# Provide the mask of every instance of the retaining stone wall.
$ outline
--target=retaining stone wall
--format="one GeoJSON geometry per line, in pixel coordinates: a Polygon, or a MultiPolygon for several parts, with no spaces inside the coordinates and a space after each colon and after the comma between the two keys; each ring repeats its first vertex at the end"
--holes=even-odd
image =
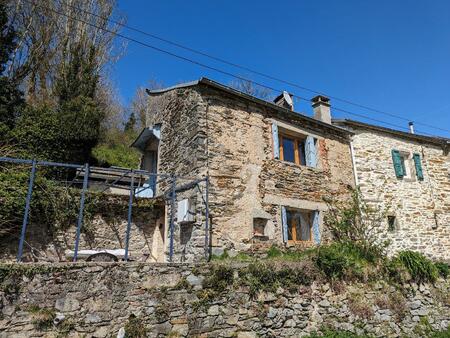
{"type": "MultiPolygon", "coordinates": [[[[280,287],[275,293],[262,292],[252,299],[247,288],[231,285],[219,296],[209,297],[211,290],[203,287],[204,279],[211,275],[211,269],[209,265],[121,263],[108,264],[80,263],[73,265],[28,265],[28,272],[7,278],[1,275],[0,306],[0,337],[101,337],[115,337],[127,327],[130,331],[129,316],[134,315],[138,324],[146,328],[149,337],[281,337],[302,336],[325,327],[369,334],[380,337],[422,337],[431,330],[442,330],[450,325],[450,285],[448,281],[439,280],[435,286],[408,284],[399,289],[381,282],[370,285],[358,284],[340,284],[333,287],[319,282],[289,290],[280,287]]],[[[3,272],[18,266],[0,267],[3,272]]],[[[239,279],[236,265],[235,282],[239,279]]]]}

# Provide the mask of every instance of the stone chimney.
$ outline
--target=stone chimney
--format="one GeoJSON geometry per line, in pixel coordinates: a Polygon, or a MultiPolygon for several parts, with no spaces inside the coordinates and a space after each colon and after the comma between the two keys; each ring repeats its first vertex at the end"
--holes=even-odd
{"type": "Polygon", "coordinates": [[[281,94],[274,99],[274,103],[279,106],[289,109],[293,111],[294,110],[293,99],[293,95],[288,93],[287,91],[283,91],[281,94]]]}
{"type": "Polygon", "coordinates": [[[326,123],[331,124],[331,117],[330,102],[329,98],[326,97],[321,95],[319,95],[311,99],[313,111],[314,111],[314,118],[321,121],[326,123]]]}

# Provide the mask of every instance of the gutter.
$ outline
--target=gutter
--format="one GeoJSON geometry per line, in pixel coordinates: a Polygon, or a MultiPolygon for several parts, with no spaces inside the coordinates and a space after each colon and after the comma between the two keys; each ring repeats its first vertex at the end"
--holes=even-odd
{"type": "Polygon", "coordinates": [[[357,173],[356,162],[354,149],[353,144],[353,140],[354,139],[350,138],[350,149],[352,164],[353,168],[353,172],[354,176],[355,186],[358,187],[359,183],[357,173]]]}

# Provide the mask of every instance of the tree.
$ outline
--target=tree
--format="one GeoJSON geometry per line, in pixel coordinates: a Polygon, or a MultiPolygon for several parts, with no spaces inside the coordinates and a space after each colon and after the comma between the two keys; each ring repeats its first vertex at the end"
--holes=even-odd
{"type": "Polygon", "coordinates": [[[20,110],[24,104],[22,93],[18,88],[18,84],[15,80],[4,75],[8,63],[11,59],[11,55],[17,44],[17,34],[13,27],[9,27],[5,3],[0,1],[0,139],[0,143],[4,143],[4,140],[8,131],[14,126],[15,120],[20,110]]]}
{"type": "Polygon", "coordinates": [[[252,82],[248,80],[242,80],[238,79],[240,80],[235,80],[230,83],[230,86],[237,90],[255,97],[262,99],[262,100],[271,101],[273,96],[272,91],[267,88],[256,85],[252,82]]]}

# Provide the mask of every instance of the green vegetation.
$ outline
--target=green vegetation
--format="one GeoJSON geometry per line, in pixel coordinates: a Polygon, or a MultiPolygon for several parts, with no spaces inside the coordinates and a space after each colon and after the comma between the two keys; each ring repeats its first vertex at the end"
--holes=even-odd
{"type": "Polygon", "coordinates": [[[321,332],[323,333],[313,333],[307,336],[304,337],[307,338],[369,338],[372,336],[364,335],[357,335],[357,334],[346,331],[339,331],[327,329],[323,331],[321,332]]]}
{"type": "Polygon", "coordinates": [[[417,282],[433,282],[437,279],[439,272],[436,266],[428,259],[420,253],[411,251],[403,251],[398,254],[398,259],[408,271],[413,279],[417,282]]]}
{"type": "Polygon", "coordinates": [[[450,268],[448,264],[443,262],[436,262],[435,265],[438,271],[440,276],[444,278],[446,278],[449,276],[450,272],[450,268]]]}
{"type": "Polygon", "coordinates": [[[31,306],[26,310],[32,314],[32,323],[39,331],[43,331],[48,329],[52,327],[53,325],[54,320],[56,317],[56,313],[54,309],[46,308],[41,308],[37,306],[31,306]]]}
{"type": "Polygon", "coordinates": [[[132,314],[131,314],[128,319],[125,325],[125,337],[128,338],[137,338],[146,337],[148,333],[148,331],[141,319],[132,314]]]}

